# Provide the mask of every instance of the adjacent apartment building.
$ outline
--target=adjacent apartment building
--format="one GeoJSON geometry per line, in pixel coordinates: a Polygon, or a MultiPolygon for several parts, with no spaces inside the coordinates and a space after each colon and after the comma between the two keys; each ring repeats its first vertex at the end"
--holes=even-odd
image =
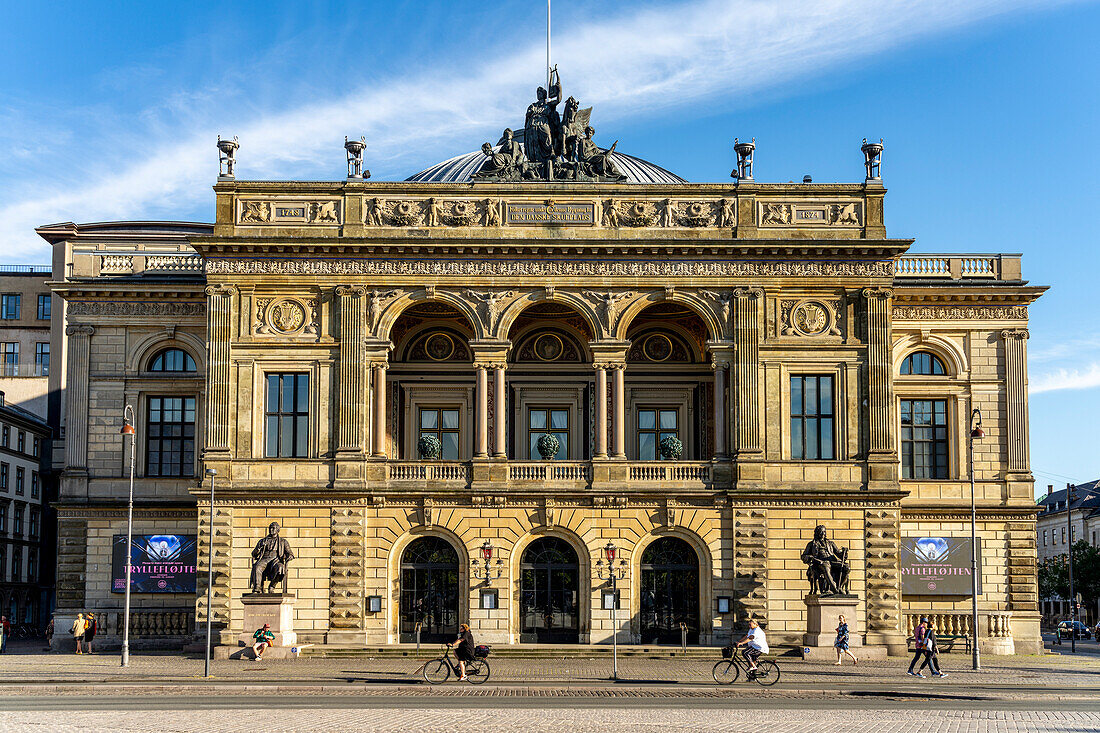
{"type": "Polygon", "coordinates": [[[51,360],[51,325],[53,309],[53,297],[47,284],[51,275],[51,267],[34,265],[2,265],[0,269],[0,391],[5,392],[7,404],[23,408],[44,420],[48,418],[48,378],[51,360]]]}

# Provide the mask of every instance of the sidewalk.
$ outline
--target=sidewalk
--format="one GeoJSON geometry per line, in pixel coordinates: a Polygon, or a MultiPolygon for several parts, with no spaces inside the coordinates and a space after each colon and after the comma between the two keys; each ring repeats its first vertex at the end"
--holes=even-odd
{"type": "Polygon", "coordinates": [[[628,657],[619,659],[619,682],[611,681],[610,659],[490,658],[493,673],[487,685],[479,687],[449,683],[438,688],[425,685],[417,674],[420,664],[437,652],[426,648],[420,657],[368,659],[228,660],[212,662],[213,679],[203,679],[203,659],[172,654],[134,653],[127,668],[121,668],[117,652],[87,655],[41,653],[42,645],[25,642],[11,645],[0,661],[0,696],[58,694],[128,695],[155,692],[159,694],[241,694],[261,689],[269,693],[317,694],[498,695],[704,696],[749,694],[794,697],[865,694],[901,697],[974,695],[1000,699],[1041,696],[1054,700],[1066,695],[1100,699],[1100,656],[1072,657],[1067,655],[984,657],[982,671],[971,671],[969,655],[954,654],[940,656],[948,679],[916,679],[905,674],[909,659],[894,658],[840,667],[791,657],[777,658],[783,674],[778,685],[766,689],[742,681],[726,688],[715,685],[710,670],[717,659],[649,658],[628,657]]]}

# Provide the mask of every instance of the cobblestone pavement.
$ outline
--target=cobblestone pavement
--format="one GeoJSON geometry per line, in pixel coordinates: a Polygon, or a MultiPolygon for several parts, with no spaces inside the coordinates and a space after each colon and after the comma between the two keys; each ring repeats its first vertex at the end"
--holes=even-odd
{"type": "Polygon", "coordinates": [[[779,731],[786,733],[821,731],[836,733],[873,730],[877,733],[950,733],[1018,731],[1057,732],[1096,731],[1100,726],[1100,714],[1090,712],[937,710],[933,707],[921,712],[877,708],[852,710],[772,709],[765,710],[608,707],[575,709],[542,707],[518,709],[460,708],[439,709],[402,707],[367,709],[329,708],[293,709],[197,709],[183,708],[138,712],[88,711],[0,713],[0,731],[75,733],[87,731],[105,731],[175,733],[282,731],[485,731],[541,731],[663,733],[670,731],[779,731]]]}

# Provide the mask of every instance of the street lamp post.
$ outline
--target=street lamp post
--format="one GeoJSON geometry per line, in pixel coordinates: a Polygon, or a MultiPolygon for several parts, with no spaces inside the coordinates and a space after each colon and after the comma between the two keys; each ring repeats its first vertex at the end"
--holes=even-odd
{"type": "Polygon", "coordinates": [[[208,569],[208,576],[206,594],[206,635],[205,654],[204,677],[210,677],[211,646],[212,640],[212,602],[213,568],[214,558],[213,554],[214,516],[214,496],[215,490],[214,483],[217,472],[215,468],[206,468],[205,473],[210,482],[209,518],[208,537],[208,553],[207,557],[208,569]]]}
{"type": "Polygon", "coordinates": [[[978,581],[976,531],[976,499],[974,461],[974,441],[984,437],[984,432],[981,426],[981,411],[975,407],[972,412],[972,429],[970,433],[969,450],[969,465],[971,496],[971,541],[972,621],[973,644],[972,651],[972,665],[974,670],[980,670],[980,658],[978,638],[978,613],[977,609],[978,581]]]}
{"type": "Polygon", "coordinates": [[[597,561],[597,578],[609,581],[611,588],[611,603],[610,601],[613,629],[613,680],[618,680],[617,651],[618,624],[617,619],[618,601],[617,580],[626,577],[625,559],[620,561],[620,566],[617,570],[613,565],[617,555],[617,547],[609,540],[604,549],[607,565],[606,577],[603,568],[603,559],[597,561]]]}
{"type": "MultiPolygon", "coordinates": [[[[476,558],[472,560],[472,573],[475,580],[482,580],[488,585],[493,578],[492,573],[491,561],[493,556],[494,548],[489,540],[485,540],[480,549],[484,567],[483,571],[478,571],[478,561],[476,558]]],[[[501,578],[503,570],[503,564],[502,559],[498,557],[496,562],[497,568],[496,578],[501,578]]]]}
{"type": "Polygon", "coordinates": [[[127,547],[125,559],[125,585],[123,635],[121,654],[121,666],[126,668],[129,664],[129,641],[131,594],[132,539],[133,527],[133,504],[136,449],[136,433],[134,411],[131,405],[127,404],[124,409],[124,423],[119,433],[130,438],[130,459],[129,490],[127,524],[127,547]]]}
{"type": "Polygon", "coordinates": [[[1075,653],[1077,606],[1074,586],[1072,554],[1073,546],[1073,536],[1071,520],[1072,512],[1072,503],[1075,499],[1076,487],[1067,483],[1066,495],[1067,527],[1067,557],[1070,612],[1070,627],[1071,653],[1075,653]]]}

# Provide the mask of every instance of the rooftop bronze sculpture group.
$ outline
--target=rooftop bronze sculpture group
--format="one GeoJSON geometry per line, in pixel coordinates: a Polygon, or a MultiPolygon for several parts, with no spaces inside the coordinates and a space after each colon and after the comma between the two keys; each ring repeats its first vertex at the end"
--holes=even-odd
{"type": "Polygon", "coordinates": [[[562,96],[560,78],[555,67],[551,72],[549,89],[538,87],[536,101],[528,106],[521,140],[511,129],[506,129],[496,147],[485,141],[481,149],[487,159],[473,178],[495,181],[551,180],[616,182],[626,180],[611,158],[618,141],[608,149],[602,149],[592,140],[595,130],[589,123],[592,107],[581,109],[576,99],[570,96],[565,102],[563,116],[556,110],[562,96]]]}

